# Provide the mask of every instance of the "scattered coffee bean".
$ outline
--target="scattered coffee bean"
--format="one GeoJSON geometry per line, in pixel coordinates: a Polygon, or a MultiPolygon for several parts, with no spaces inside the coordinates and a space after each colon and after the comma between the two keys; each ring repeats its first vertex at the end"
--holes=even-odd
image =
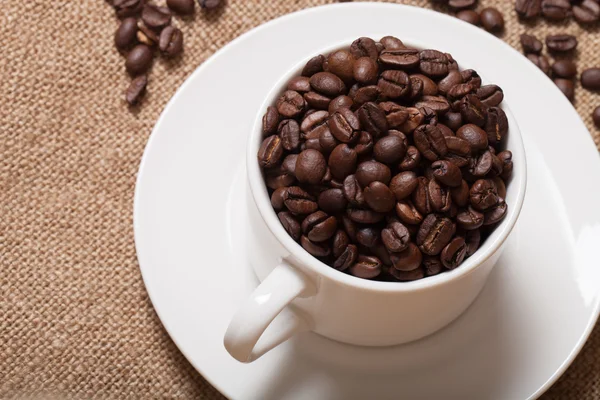
{"type": "Polygon", "coordinates": [[[165,7],[162,7],[151,4],[145,4],[143,9],[141,18],[146,25],[151,28],[156,29],[160,29],[170,24],[171,22],[171,13],[169,9],[165,7]]]}
{"type": "Polygon", "coordinates": [[[125,18],[121,23],[115,34],[115,45],[119,51],[123,52],[131,48],[136,42],[136,35],[138,30],[137,25],[137,19],[129,17],[131,18],[125,18]]]}
{"type": "Polygon", "coordinates": [[[220,6],[222,2],[222,0],[198,0],[199,6],[203,9],[211,10],[216,8],[220,6]]]}
{"type": "Polygon", "coordinates": [[[125,99],[128,104],[132,106],[138,104],[140,100],[141,100],[145,93],[148,80],[146,75],[140,75],[133,79],[125,94],[125,99]]]}
{"type": "Polygon", "coordinates": [[[574,50],[577,46],[578,42],[574,36],[566,34],[561,34],[557,35],[550,35],[546,37],[546,45],[550,51],[559,52],[566,52],[574,50]]]}
{"type": "Polygon", "coordinates": [[[146,45],[140,44],[136,46],[128,53],[125,66],[130,75],[134,76],[142,74],[146,72],[150,67],[152,63],[153,58],[153,54],[151,49],[146,45]]]}
{"type": "Polygon", "coordinates": [[[540,54],[543,48],[542,42],[532,35],[526,34],[525,33],[520,36],[520,42],[522,46],[523,50],[526,54],[532,53],[536,54],[540,54]]]}
{"type": "Polygon", "coordinates": [[[555,62],[552,66],[552,71],[554,76],[562,78],[570,79],[574,78],[577,74],[577,67],[575,63],[570,60],[565,59],[561,60],[555,62]]]}
{"type": "Polygon", "coordinates": [[[162,54],[168,57],[174,57],[178,55],[182,52],[183,48],[183,34],[180,29],[176,28],[172,26],[168,26],[161,31],[159,42],[159,48],[162,54]]]}
{"type": "Polygon", "coordinates": [[[114,0],[112,4],[115,9],[117,17],[122,18],[126,18],[136,16],[141,13],[144,6],[144,0],[114,0]]]}
{"type": "Polygon", "coordinates": [[[481,24],[486,31],[493,32],[501,32],[504,28],[504,19],[501,13],[497,9],[490,7],[482,9],[480,13],[481,24]]]}
{"type": "Polygon", "coordinates": [[[144,21],[138,21],[138,30],[136,36],[139,42],[143,44],[147,45],[151,47],[158,43],[159,38],[155,31],[142,22],[144,21]]]}
{"type": "Polygon", "coordinates": [[[592,114],[592,118],[594,123],[597,128],[600,128],[600,106],[595,108],[592,114]]]}
{"type": "Polygon", "coordinates": [[[459,10],[473,7],[477,4],[477,0],[448,0],[447,2],[449,7],[453,8],[454,9],[459,9],[459,10]]]}
{"type": "Polygon", "coordinates": [[[537,16],[541,13],[541,6],[542,0],[516,0],[515,5],[515,9],[519,17],[528,19],[529,18],[533,18],[537,16]]]}
{"type": "Polygon", "coordinates": [[[178,14],[185,15],[191,15],[194,11],[194,0],[167,0],[166,3],[170,10],[178,14]]]}
{"type": "Polygon", "coordinates": [[[582,72],[580,79],[581,80],[581,84],[585,89],[597,91],[600,90],[600,68],[588,68],[582,72]]]}
{"type": "Polygon", "coordinates": [[[600,4],[595,0],[584,0],[581,2],[573,5],[573,14],[576,20],[581,23],[587,24],[597,22],[600,18],[600,4]]]}
{"type": "Polygon", "coordinates": [[[542,0],[541,5],[541,11],[545,18],[554,21],[560,21],[565,19],[570,16],[571,9],[571,5],[568,0],[542,0]]]}
{"type": "Polygon", "coordinates": [[[537,66],[544,74],[549,75],[550,71],[550,65],[547,58],[544,56],[531,53],[527,54],[527,58],[537,66]]]}
{"type": "Polygon", "coordinates": [[[480,24],[480,16],[476,11],[470,10],[462,10],[456,14],[456,17],[466,22],[476,26],[480,24]]]}
{"type": "Polygon", "coordinates": [[[569,79],[557,78],[553,80],[556,85],[571,102],[574,100],[575,92],[574,84],[572,80],[569,79]]]}

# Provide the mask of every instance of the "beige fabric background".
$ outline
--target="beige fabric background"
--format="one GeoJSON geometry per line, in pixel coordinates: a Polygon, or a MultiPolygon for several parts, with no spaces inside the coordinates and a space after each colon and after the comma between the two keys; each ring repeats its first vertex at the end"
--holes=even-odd
{"type": "MultiPolygon", "coordinates": [[[[149,93],[142,107],[130,112],[121,96],[128,83],[121,56],[114,50],[112,39],[117,22],[110,7],[102,0],[2,0],[0,10],[0,211],[0,399],[10,399],[29,393],[51,393],[74,398],[137,398],[222,399],[185,360],[168,337],[155,314],[142,283],[135,255],[132,226],[132,203],[138,163],[154,122],[175,90],[198,65],[233,38],[266,21],[299,9],[329,2],[317,0],[230,0],[226,9],[207,15],[200,13],[184,21],[177,19],[185,34],[185,56],[173,62],[157,61],[150,78],[149,93]]],[[[545,396],[549,399],[594,399],[600,397],[600,329],[596,331],[567,373],[545,396]]],[[[549,32],[568,31],[579,35],[579,68],[600,64],[597,30],[584,32],[575,22],[549,26],[541,21],[532,30],[542,36],[549,32]]],[[[510,0],[481,0],[482,5],[499,6],[507,21],[507,33],[502,37],[513,45],[518,45],[518,35],[526,28],[516,21],[510,0]]],[[[590,113],[600,97],[577,88],[577,107],[600,146],[600,133],[591,125],[590,113]]],[[[427,7],[427,0],[403,1],[427,7]]]]}

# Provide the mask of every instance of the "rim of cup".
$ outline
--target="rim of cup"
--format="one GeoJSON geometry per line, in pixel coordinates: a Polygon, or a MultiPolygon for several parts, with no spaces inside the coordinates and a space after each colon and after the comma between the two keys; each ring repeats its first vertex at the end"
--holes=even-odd
{"type": "MultiPolygon", "coordinates": [[[[262,118],[268,106],[272,105],[284,91],[288,81],[293,77],[299,75],[307,61],[318,54],[327,54],[338,49],[349,47],[354,38],[329,46],[325,46],[297,64],[276,81],[260,107],[248,139],[246,159],[250,191],[260,214],[271,232],[287,251],[292,254],[306,267],[311,269],[320,276],[324,276],[341,284],[363,290],[391,292],[405,292],[429,289],[446,284],[469,274],[481,265],[499,249],[509,236],[521,212],[526,190],[527,172],[525,152],[521,132],[505,98],[501,106],[507,117],[509,126],[507,149],[512,152],[514,165],[512,177],[507,185],[507,196],[508,212],[506,216],[474,254],[467,258],[457,268],[432,276],[409,282],[377,281],[359,278],[338,270],[324,263],[309,253],[298,243],[291,238],[280,222],[275,211],[272,207],[265,182],[256,156],[262,140],[262,118]],[[508,193],[512,194],[509,202],[508,193]]],[[[432,48],[415,40],[402,40],[406,45],[419,49],[432,48]]],[[[490,84],[474,65],[460,70],[471,68],[477,71],[484,83],[490,84]]]]}

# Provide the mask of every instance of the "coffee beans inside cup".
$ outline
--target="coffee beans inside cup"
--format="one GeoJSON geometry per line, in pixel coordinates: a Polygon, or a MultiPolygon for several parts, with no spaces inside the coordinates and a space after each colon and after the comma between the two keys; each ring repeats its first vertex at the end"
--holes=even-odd
{"type": "Polygon", "coordinates": [[[396,37],[387,36],[378,41],[364,37],[341,49],[311,58],[299,74],[288,82],[275,102],[265,112],[262,122],[263,139],[257,155],[271,199],[271,203],[286,232],[308,252],[333,268],[360,278],[390,281],[411,281],[455,269],[474,252],[506,215],[509,206],[505,199],[513,168],[512,154],[506,147],[508,120],[500,105],[504,96],[501,87],[483,83],[475,70],[460,70],[452,55],[436,50],[411,48],[396,37]]]}

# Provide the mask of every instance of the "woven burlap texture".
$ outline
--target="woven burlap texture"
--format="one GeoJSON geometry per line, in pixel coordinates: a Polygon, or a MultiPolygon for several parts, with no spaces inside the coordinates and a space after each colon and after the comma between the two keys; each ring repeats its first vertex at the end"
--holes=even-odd
{"type": "MultiPolygon", "coordinates": [[[[118,23],[110,6],[104,0],[3,0],[0,9],[0,206],[0,400],[32,393],[48,393],[74,398],[138,399],[161,398],[196,399],[218,399],[223,398],[187,362],[166,334],[151,305],[140,276],[133,242],[132,211],[135,178],[141,156],[152,127],[166,103],[189,74],[215,51],[239,35],[264,22],[294,11],[326,3],[318,0],[230,0],[226,8],[206,15],[198,11],[193,18],[175,20],[185,33],[185,55],[175,61],[158,60],[151,74],[148,95],[141,107],[130,111],[121,99],[129,80],[124,71],[124,60],[113,48],[113,33],[118,23]]],[[[559,382],[547,393],[546,398],[593,399],[600,397],[600,330],[596,330],[578,358],[559,382]]],[[[597,31],[585,31],[574,22],[550,25],[540,21],[528,29],[542,37],[551,32],[571,32],[579,37],[578,63],[580,68],[599,64],[597,31]]],[[[518,23],[509,0],[481,1],[480,7],[493,4],[504,13],[507,29],[502,38],[518,48],[518,37],[527,27],[518,23]]],[[[578,85],[576,106],[599,145],[600,137],[588,117],[600,100],[597,95],[582,90],[578,85]]],[[[428,8],[426,0],[404,2],[428,8]]]]}

